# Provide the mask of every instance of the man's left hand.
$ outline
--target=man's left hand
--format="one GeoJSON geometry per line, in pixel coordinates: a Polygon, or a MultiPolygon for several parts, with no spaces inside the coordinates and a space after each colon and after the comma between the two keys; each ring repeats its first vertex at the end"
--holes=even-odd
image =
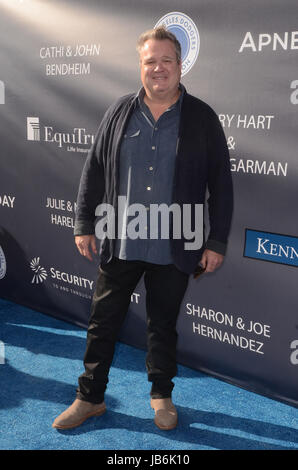
{"type": "Polygon", "coordinates": [[[205,272],[213,272],[220,267],[224,259],[224,256],[211,250],[207,249],[205,249],[202,256],[201,260],[199,264],[205,269],[205,272]]]}

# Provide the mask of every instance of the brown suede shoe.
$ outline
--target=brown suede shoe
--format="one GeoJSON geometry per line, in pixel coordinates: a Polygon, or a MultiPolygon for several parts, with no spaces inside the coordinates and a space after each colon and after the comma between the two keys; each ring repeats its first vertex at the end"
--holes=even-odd
{"type": "Polygon", "coordinates": [[[52,425],[53,428],[62,429],[70,429],[76,427],[80,425],[87,419],[93,416],[99,416],[103,414],[106,410],[106,406],[104,402],[99,404],[95,404],[77,399],[76,399],[69,408],[68,408],[55,419],[52,425]]]}
{"type": "Polygon", "coordinates": [[[172,402],[171,398],[166,398],[164,399],[151,399],[151,406],[155,411],[155,416],[154,421],[157,427],[162,430],[169,430],[174,429],[177,425],[177,411],[175,407],[172,402]]]}

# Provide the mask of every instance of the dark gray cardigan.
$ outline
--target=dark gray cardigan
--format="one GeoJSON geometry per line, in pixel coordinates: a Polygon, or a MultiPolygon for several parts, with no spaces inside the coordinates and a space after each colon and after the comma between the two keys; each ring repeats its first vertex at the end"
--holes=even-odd
{"type": "MultiPolygon", "coordinates": [[[[200,250],[184,250],[184,243],[191,241],[184,238],[178,239],[171,239],[171,249],[174,262],[178,269],[187,273],[192,273],[200,260],[204,249],[208,248],[221,254],[225,254],[231,222],[233,207],[233,191],[228,148],[223,130],[216,114],[209,105],[185,92],[182,104],[176,160],[172,203],[185,204],[205,204],[206,188],[209,192],[208,207],[210,231],[207,240],[200,250]]],[[[78,195],[74,234],[79,235],[95,234],[95,210],[98,204],[103,203],[112,204],[117,215],[117,202],[119,182],[119,160],[121,140],[127,124],[136,103],[137,94],[130,94],[121,98],[107,110],[100,125],[93,145],[86,160],[81,177],[78,195]]],[[[107,263],[113,255],[114,240],[106,238],[101,245],[101,264],[107,263]]]]}

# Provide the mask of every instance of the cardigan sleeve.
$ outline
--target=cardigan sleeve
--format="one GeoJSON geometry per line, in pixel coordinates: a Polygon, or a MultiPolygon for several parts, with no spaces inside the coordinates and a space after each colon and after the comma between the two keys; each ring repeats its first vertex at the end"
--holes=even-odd
{"type": "Polygon", "coordinates": [[[105,191],[105,183],[103,158],[105,131],[107,117],[107,113],[106,113],[100,125],[96,135],[94,143],[88,153],[83,169],[80,181],[77,199],[77,203],[74,228],[74,235],[87,235],[95,233],[95,210],[98,204],[102,203],[105,191]]]}
{"type": "Polygon", "coordinates": [[[231,224],[233,209],[233,189],[230,165],[229,153],[224,132],[218,117],[212,110],[206,123],[208,162],[208,179],[207,183],[209,192],[208,207],[210,230],[206,244],[206,248],[224,255],[226,251],[227,243],[231,224]]]}

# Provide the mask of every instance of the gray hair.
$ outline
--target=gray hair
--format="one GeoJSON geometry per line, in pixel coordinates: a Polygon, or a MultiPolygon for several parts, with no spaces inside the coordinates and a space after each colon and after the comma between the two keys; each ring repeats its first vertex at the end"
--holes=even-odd
{"type": "Polygon", "coordinates": [[[137,43],[137,51],[140,53],[146,41],[150,39],[161,40],[169,40],[174,44],[176,55],[177,62],[180,63],[181,61],[181,47],[180,43],[177,39],[176,36],[169,31],[163,26],[159,26],[159,27],[146,31],[140,35],[140,36],[137,43]]]}

